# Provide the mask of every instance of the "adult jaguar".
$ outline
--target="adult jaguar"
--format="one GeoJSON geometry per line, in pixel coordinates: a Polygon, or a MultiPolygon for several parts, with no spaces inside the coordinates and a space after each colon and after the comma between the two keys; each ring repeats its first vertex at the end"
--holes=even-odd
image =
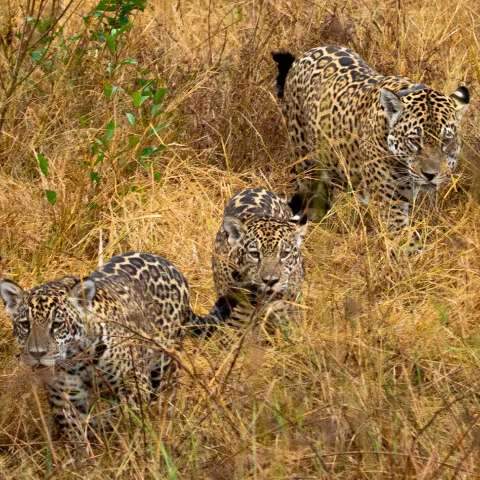
{"type": "Polygon", "coordinates": [[[330,193],[333,187],[351,187],[363,202],[375,201],[391,230],[396,231],[408,225],[411,208],[419,191],[436,189],[449,179],[456,166],[460,149],[458,125],[470,99],[468,88],[461,86],[449,97],[425,85],[413,82],[405,77],[380,75],[356,53],[344,47],[327,46],[311,49],[296,60],[290,53],[279,52],[271,54],[278,66],[277,92],[297,161],[294,170],[297,187],[291,202],[308,209],[320,179],[326,184],[330,193]]]}

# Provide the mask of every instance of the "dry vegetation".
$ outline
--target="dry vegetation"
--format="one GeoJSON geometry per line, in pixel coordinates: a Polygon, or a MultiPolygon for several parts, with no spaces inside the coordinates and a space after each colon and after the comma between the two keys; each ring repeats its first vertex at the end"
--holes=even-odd
{"type": "MultiPolygon", "coordinates": [[[[205,313],[214,299],[210,267],[211,245],[226,199],[244,186],[260,185],[283,191],[291,158],[273,88],[275,70],[269,51],[284,47],[297,53],[327,42],[348,44],[382,72],[404,74],[449,93],[462,81],[470,86],[473,102],[464,124],[465,144],[462,172],[455,187],[444,193],[429,222],[429,250],[421,256],[394,261],[386,257],[382,235],[367,234],[359,222],[350,222],[348,197],[325,221],[312,225],[305,247],[308,275],[304,293],[305,318],[284,337],[279,336],[266,345],[259,335],[249,335],[228,352],[216,340],[189,343],[181,354],[183,371],[175,398],[166,398],[142,419],[122,421],[101,435],[89,461],[76,460],[73,452],[45,433],[48,420],[38,379],[17,365],[10,323],[1,311],[0,478],[244,479],[480,478],[479,322],[480,210],[477,200],[480,129],[477,124],[480,71],[480,6],[468,0],[387,1],[271,0],[150,0],[145,11],[132,17],[133,29],[123,36],[116,54],[89,39],[82,18],[97,2],[76,1],[62,19],[64,43],[55,38],[46,57],[34,65],[30,50],[19,69],[32,74],[9,92],[11,77],[2,75],[2,130],[0,138],[0,274],[28,286],[68,273],[83,275],[96,268],[100,230],[106,239],[104,256],[136,248],[161,254],[173,261],[190,280],[193,308],[205,313]],[[139,89],[138,78],[155,79],[168,90],[155,121],[148,116],[150,98],[139,108],[132,106],[131,93],[139,89]],[[109,63],[129,58],[137,60],[108,73],[109,63]],[[152,145],[161,148],[143,162],[138,152],[152,145]],[[48,158],[48,176],[43,175],[37,159],[48,158]],[[47,202],[45,190],[57,192],[56,204],[47,202]],[[109,85],[122,88],[108,99],[109,85]],[[149,126],[167,122],[149,136],[149,126]],[[138,122],[129,122],[126,113],[135,113],[138,122]],[[91,145],[110,134],[97,150],[91,145]]],[[[3,72],[8,68],[5,54],[18,55],[27,1],[5,0],[9,7],[0,12],[3,72]]],[[[58,15],[59,2],[53,2],[53,13],[58,15]]]]}

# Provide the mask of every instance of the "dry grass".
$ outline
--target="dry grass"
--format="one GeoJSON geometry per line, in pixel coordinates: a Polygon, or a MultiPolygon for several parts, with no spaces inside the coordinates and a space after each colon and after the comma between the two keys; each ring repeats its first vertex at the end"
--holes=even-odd
{"type": "MultiPolygon", "coordinates": [[[[358,222],[351,222],[348,198],[325,222],[312,226],[305,246],[308,270],[304,299],[305,319],[291,328],[288,338],[275,338],[269,347],[248,335],[239,355],[224,351],[216,340],[189,343],[181,354],[184,370],[175,399],[167,398],[143,420],[143,427],[124,420],[102,436],[89,462],[75,461],[75,454],[45,434],[48,418],[38,380],[16,364],[10,323],[1,312],[0,478],[244,479],[477,478],[480,442],[478,366],[480,361],[479,306],[480,210],[477,200],[480,129],[477,123],[480,70],[480,8],[468,0],[357,2],[267,0],[263,1],[209,0],[172,1],[151,0],[145,12],[137,16],[120,56],[136,58],[139,64],[123,66],[112,79],[107,76],[108,51],[81,50],[58,61],[51,72],[36,71],[13,94],[0,140],[0,273],[29,286],[66,273],[86,274],[96,266],[99,231],[106,237],[105,256],[132,249],[156,252],[172,260],[190,280],[194,309],[205,313],[214,299],[210,268],[211,245],[226,199],[242,187],[259,184],[283,191],[291,156],[273,91],[274,67],[269,51],[284,47],[297,53],[327,42],[351,45],[381,72],[404,74],[445,91],[453,90],[460,81],[470,85],[473,101],[464,127],[466,142],[462,178],[445,197],[430,224],[431,249],[423,255],[393,263],[385,254],[382,235],[366,234],[358,222]],[[168,145],[149,167],[142,168],[135,148],[128,148],[128,136],[133,132],[145,140],[146,127],[128,125],[124,113],[133,110],[126,95],[119,94],[108,100],[102,92],[108,81],[132,92],[136,76],[156,77],[169,90],[165,101],[169,125],[154,141],[168,145]],[[95,159],[89,147],[113,118],[118,126],[98,170],[103,180],[97,185],[88,179],[95,159]],[[49,160],[49,176],[41,177],[34,154],[42,151],[49,160]],[[45,200],[44,189],[56,190],[59,199],[53,207],[45,200]],[[153,180],[153,171],[161,173],[160,181],[153,180]]],[[[94,3],[81,1],[65,24],[66,36],[83,31],[82,17],[94,3]]],[[[21,24],[21,12],[13,8],[13,32],[21,24]]],[[[0,22],[2,38],[8,38],[8,22],[0,22]]]]}

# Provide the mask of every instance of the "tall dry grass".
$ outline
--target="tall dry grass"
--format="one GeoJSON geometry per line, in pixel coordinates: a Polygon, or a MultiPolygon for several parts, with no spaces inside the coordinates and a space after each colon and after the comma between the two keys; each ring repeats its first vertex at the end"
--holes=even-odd
{"type": "MultiPolygon", "coordinates": [[[[269,51],[283,47],[297,53],[320,44],[339,43],[351,46],[381,72],[403,74],[449,93],[462,81],[471,87],[472,104],[464,125],[465,148],[461,175],[457,184],[440,199],[429,222],[428,250],[423,255],[394,261],[385,255],[384,236],[366,232],[359,221],[351,221],[352,202],[346,197],[324,221],[312,226],[305,247],[307,267],[303,320],[267,345],[252,333],[227,352],[215,338],[207,342],[189,342],[181,353],[182,375],[174,397],[167,395],[141,419],[121,419],[101,435],[90,459],[80,461],[72,451],[47,434],[48,417],[38,378],[17,364],[11,326],[1,311],[0,477],[5,479],[32,478],[154,478],[251,479],[479,478],[480,412],[478,371],[480,359],[479,308],[480,209],[477,200],[480,130],[477,123],[480,70],[480,7],[466,0],[337,2],[322,1],[150,0],[144,13],[136,15],[121,55],[138,60],[138,64],[125,66],[114,78],[115,84],[130,92],[140,72],[146,71],[169,89],[165,101],[169,125],[155,139],[167,146],[147,169],[139,165],[137,150],[125,148],[132,130],[124,114],[132,108],[123,94],[106,99],[108,52],[87,50],[81,43],[49,72],[36,69],[8,100],[8,110],[0,139],[0,275],[15,279],[27,287],[67,273],[85,275],[96,267],[100,231],[105,239],[105,257],[133,248],[162,254],[175,263],[190,280],[193,308],[204,313],[215,299],[210,268],[211,245],[226,199],[242,187],[260,185],[285,190],[291,157],[273,87],[275,69],[269,51]],[[89,147],[113,118],[118,125],[99,170],[101,181],[97,184],[87,176],[96,158],[89,147]],[[35,157],[40,151],[49,159],[49,176],[42,176],[35,157]],[[45,198],[44,189],[57,191],[57,203],[51,206],[45,198]]],[[[11,0],[0,25],[4,40],[19,30],[23,20],[20,1],[11,0]]],[[[96,2],[80,1],[63,21],[66,36],[84,31],[83,17],[96,2]]]]}

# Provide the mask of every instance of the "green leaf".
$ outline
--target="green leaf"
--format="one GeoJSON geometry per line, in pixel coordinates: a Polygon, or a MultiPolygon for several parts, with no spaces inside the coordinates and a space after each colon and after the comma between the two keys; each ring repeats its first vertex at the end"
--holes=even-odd
{"type": "Polygon", "coordinates": [[[141,150],[140,157],[143,159],[145,159],[152,156],[156,153],[158,152],[159,148],[154,146],[152,147],[146,147],[141,150]]]}
{"type": "Polygon", "coordinates": [[[99,152],[95,161],[95,165],[102,163],[105,157],[105,153],[103,152],[99,152]]]}
{"type": "Polygon", "coordinates": [[[135,115],[129,112],[127,112],[126,115],[128,123],[132,126],[134,126],[136,122],[136,118],[135,115]]]}
{"type": "MultiPolygon", "coordinates": [[[[141,86],[143,91],[148,87],[152,85],[153,81],[154,80],[143,78],[137,78],[136,81],[137,84],[141,86]]],[[[143,69],[141,73],[145,75],[149,73],[148,70],[144,69],[143,69]]]]}
{"type": "Polygon", "coordinates": [[[155,182],[160,182],[162,177],[161,173],[159,172],[154,172],[153,177],[155,182]]]}
{"type": "Polygon", "coordinates": [[[134,106],[138,108],[150,97],[147,96],[142,94],[143,89],[141,89],[136,91],[131,95],[132,101],[134,106]]]}
{"type": "Polygon", "coordinates": [[[52,27],[53,23],[53,18],[47,18],[43,19],[39,19],[39,20],[37,24],[37,29],[41,34],[45,33],[52,27]]]}
{"type": "Polygon", "coordinates": [[[91,171],[90,174],[90,178],[92,182],[97,184],[99,183],[101,178],[99,173],[94,171],[91,171]]]}
{"type": "Polygon", "coordinates": [[[160,104],[153,104],[151,108],[151,117],[155,117],[156,116],[163,111],[163,106],[160,104]]]}
{"type": "Polygon", "coordinates": [[[49,190],[45,190],[45,194],[48,202],[52,205],[56,205],[55,204],[57,200],[57,194],[55,191],[49,190]]]}
{"type": "Polygon", "coordinates": [[[45,48],[40,48],[42,49],[35,50],[31,53],[31,57],[34,62],[39,63],[43,58],[45,54],[46,50],[45,48]]]}
{"type": "Polygon", "coordinates": [[[106,42],[107,46],[111,53],[115,53],[117,49],[117,40],[118,30],[114,28],[115,29],[112,29],[110,34],[106,35],[106,42]]]}
{"type": "Polygon", "coordinates": [[[137,59],[133,58],[126,58],[128,59],[124,59],[120,64],[121,65],[137,65],[138,63],[137,59]]]}
{"type": "Polygon", "coordinates": [[[109,35],[107,35],[106,40],[107,47],[108,47],[111,52],[111,53],[115,53],[116,49],[116,39],[113,37],[109,35]]]}
{"type": "Polygon", "coordinates": [[[108,98],[109,99],[119,91],[119,87],[117,86],[115,86],[109,83],[106,83],[104,87],[104,93],[107,99],[108,98]]]}
{"type": "Polygon", "coordinates": [[[46,178],[48,175],[49,163],[47,158],[41,153],[37,153],[36,158],[41,172],[46,178]]]}
{"type": "Polygon", "coordinates": [[[117,7],[117,1],[113,0],[100,0],[95,9],[96,12],[102,12],[100,13],[107,12],[115,12],[115,11],[117,7]]]}
{"type": "Polygon", "coordinates": [[[167,88],[163,87],[158,89],[157,89],[154,95],[153,99],[153,103],[156,105],[161,104],[168,90],[167,88]]]}
{"type": "Polygon", "coordinates": [[[102,138],[104,143],[104,144],[108,145],[109,143],[112,139],[114,135],[116,127],[116,123],[113,119],[106,125],[106,129],[105,133],[102,138]]]}

